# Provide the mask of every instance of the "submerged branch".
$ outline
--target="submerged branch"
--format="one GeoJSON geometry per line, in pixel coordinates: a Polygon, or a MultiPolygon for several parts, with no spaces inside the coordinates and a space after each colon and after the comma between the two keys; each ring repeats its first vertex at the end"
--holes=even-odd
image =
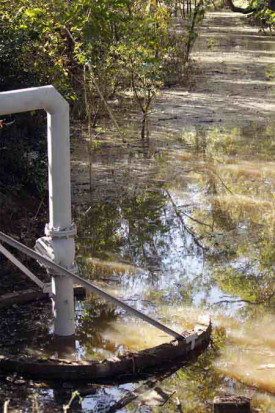
{"type": "Polygon", "coordinates": [[[221,304],[244,303],[252,305],[259,305],[262,303],[260,302],[255,302],[248,300],[243,299],[240,299],[236,300],[221,300],[214,303],[211,305],[213,306],[221,304]]]}
{"type": "Polygon", "coordinates": [[[214,303],[211,305],[213,306],[221,304],[243,303],[251,305],[259,305],[266,304],[266,306],[271,307],[270,305],[267,305],[270,301],[275,295],[275,291],[272,291],[271,293],[264,298],[259,299],[256,301],[252,301],[247,299],[225,300],[221,300],[214,303]]]}
{"type": "Polygon", "coordinates": [[[224,182],[219,174],[211,168],[210,167],[211,172],[214,175],[219,179],[221,183],[228,192],[232,195],[233,195],[233,193],[224,182]]]}
{"type": "Polygon", "coordinates": [[[185,212],[183,211],[181,211],[181,213],[193,221],[201,225],[206,226],[212,228],[212,225],[205,223],[191,216],[185,212]]]}
{"type": "Polygon", "coordinates": [[[197,236],[195,234],[185,223],[178,208],[173,199],[169,191],[167,190],[166,189],[166,193],[174,209],[176,215],[180,221],[183,227],[192,237],[196,245],[200,248],[204,250],[207,250],[208,248],[202,245],[199,240],[197,236]]]}

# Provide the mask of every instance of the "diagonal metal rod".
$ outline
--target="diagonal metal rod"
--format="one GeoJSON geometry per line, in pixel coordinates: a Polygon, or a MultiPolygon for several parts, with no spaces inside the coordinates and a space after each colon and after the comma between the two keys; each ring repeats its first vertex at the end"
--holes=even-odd
{"type": "Polygon", "coordinates": [[[44,283],[37,277],[23,264],[12,254],[0,243],[0,252],[4,255],[15,265],[23,272],[42,289],[44,288],[44,283]]]}
{"type": "Polygon", "coordinates": [[[143,320],[157,328],[172,336],[180,341],[186,341],[184,336],[178,333],[156,320],[135,309],[127,304],[96,286],[64,268],[38,253],[29,248],[0,231],[0,240],[19,250],[29,256],[39,261],[57,273],[61,275],[68,276],[84,287],[85,289],[90,290],[96,293],[107,300],[112,302],[126,310],[128,312],[143,320]]]}

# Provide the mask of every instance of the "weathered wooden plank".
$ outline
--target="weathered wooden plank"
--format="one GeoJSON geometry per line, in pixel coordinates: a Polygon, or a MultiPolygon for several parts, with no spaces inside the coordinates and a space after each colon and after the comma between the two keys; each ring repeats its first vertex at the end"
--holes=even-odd
{"type": "MultiPolygon", "coordinates": [[[[49,299],[49,294],[33,289],[27,289],[25,290],[21,290],[10,293],[4,294],[0,296],[0,308],[6,308],[15,305],[25,304],[34,301],[49,299]]],[[[86,295],[86,291],[83,287],[79,286],[74,286],[74,294],[76,298],[80,299],[84,299],[86,295]]]]}
{"type": "Polygon", "coordinates": [[[0,296],[0,308],[6,308],[16,304],[23,304],[39,300],[46,299],[48,298],[48,294],[41,291],[39,291],[32,289],[29,289],[25,290],[20,290],[12,293],[8,293],[0,296]]]}

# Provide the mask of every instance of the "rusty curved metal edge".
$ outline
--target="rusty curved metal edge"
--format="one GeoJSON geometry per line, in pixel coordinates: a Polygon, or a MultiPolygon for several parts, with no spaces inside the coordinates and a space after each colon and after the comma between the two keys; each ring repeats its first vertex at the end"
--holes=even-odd
{"type": "Polygon", "coordinates": [[[164,367],[174,362],[178,362],[189,361],[196,356],[202,353],[208,346],[210,342],[212,328],[211,321],[204,328],[196,332],[195,347],[191,349],[192,343],[187,343],[175,340],[138,352],[130,352],[118,358],[107,359],[101,362],[96,360],[72,361],[57,359],[42,359],[23,356],[18,356],[0,355],[0,371],[5,372],[16,372],[22,376],[53,381],[57,380],[68,381],[82,381],[99,382],[103,380],[110,379],[115,380],[124,376],[130,381],[131,377],[136,377],[158,367],[164,367]]]}

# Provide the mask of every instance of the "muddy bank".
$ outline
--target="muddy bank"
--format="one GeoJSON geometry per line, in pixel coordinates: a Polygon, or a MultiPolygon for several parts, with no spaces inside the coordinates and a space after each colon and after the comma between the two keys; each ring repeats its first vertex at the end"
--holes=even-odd
{"type": "Polygon", "coordinates": [[[247,17],[229,12],[216,12],[209,14],[204,22],[192,56],[197,71],[192,89],[187,91],[179,88],[165,91],[157,102],[156,112],[153,123],[155,127],[160,127],[160,112],[163,119],[167,118],[164,126],[176,130],[186,127],[193,127],[197,126],[208,127],[241,126],[250,122],[262,122],[272,120],[275,109],[275,71],[274,67],[275,51],[275,45],[274,36],[262,35],[256,27],[252,27],[247,24],[247,17]]]}

